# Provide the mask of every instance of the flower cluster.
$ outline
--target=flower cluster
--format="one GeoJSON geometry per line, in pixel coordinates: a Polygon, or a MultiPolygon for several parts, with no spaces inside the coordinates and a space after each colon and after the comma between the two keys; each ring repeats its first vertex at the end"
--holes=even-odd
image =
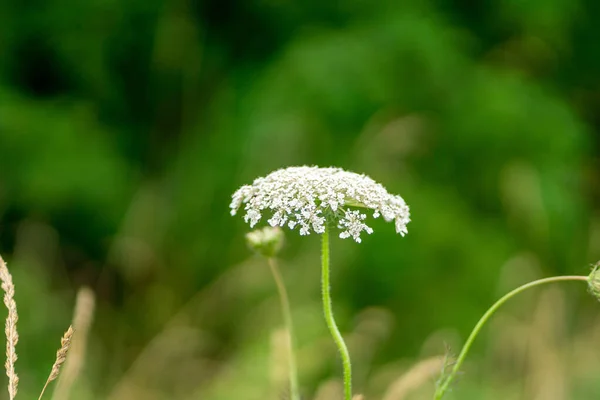
{"type": "Polygon", "coordinates": [[[400,196],[389,194],[384,187],[367,176],[345,171],[339,168],[325,168],[303,166],[281,169],[273,172],[265,177],[258,178],[250,185],[243,186],[232,195],[231,214],[235,215],[240,207],[245,204],[245,220],[252,227],[260,221],[266,209],[273,214],[268,221],[271,226],[288,226],[291,230],[298,226],[301,235],[307,235],[312,231],[318,234],[325,232],[326,219],[335,220],[342,231],[339,236],[343,238],[351,237],[357,242],[361,242],[360,235],[364,231],[369,234],[374,231],[363,222],[367,216],[354,208],[365,208],[372,209],[374,218],[381,216],[387,221],[395,220],[396,233],[407,234],[406,224],[410,221],[408,206],[400,196]]]}

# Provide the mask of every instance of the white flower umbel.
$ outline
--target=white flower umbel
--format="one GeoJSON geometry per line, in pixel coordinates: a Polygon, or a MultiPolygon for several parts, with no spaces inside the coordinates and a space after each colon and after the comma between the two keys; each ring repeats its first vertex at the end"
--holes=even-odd
{"type": "Polygon", "coordinates": [[[268,221],[271,226],[288,227],[293,230],[298,225],[301,236],[312,233],[323,234],[328,220],[336,221],[341,231],[340,238],[352,238],[357,242],[361,242],[360,236],[363,231],[369,234],[374,231],[364,222],[368,216],[355,208],[365,208],[373,210],[373,218],[381,216],[387,221],[395,221],[396,232],[402,235],[407,233],[406,226],[410,220],[409,208],[402,197],[388,193],[384,187],[367,176],[345,171],[339,168],[324,168],[303,166],[281,169],[273,172],[265,177],[258,178],[250,185],[243,186],[232,195],[231,214],[235,215],[243,203],[246,213],[244,218],[253,228],[262,218],[266,211],[271,216],[268,221]]]}
{"type": "Polygon", "coordinates": [[[352,379],[350,355],[334,319],[331,298],[329,258],[329,233],[331,224],[336,224],[340,231],[339,236],[343,239],[351,237],[357,242],[361,242],[361,232],[370,234],[374,231],[365,222],[367,215],[361,210],[372,209],[374,218],[381,216],[387,221],[395,221],[396,232],[402,235],[407,233],[406,226],[410,220],[409,208],[400,196],[389,194],[385,188],[367,176],[345,171],[339,168],[325,168],[303,166],[281,169],[257,179],[250,185],[243,186],[233,194],[230,206],[232,215],[236,214],[243,203],[245,212],[244,220],[253,227],[267,214],[269,224],[274,227],[288,227],[293,230],[298,225],[301,236],[314,232],[322,236],[321,261],[321,274],[322,304],[326,322],[342,359],[345,400],[352,400],[352,379]]]}

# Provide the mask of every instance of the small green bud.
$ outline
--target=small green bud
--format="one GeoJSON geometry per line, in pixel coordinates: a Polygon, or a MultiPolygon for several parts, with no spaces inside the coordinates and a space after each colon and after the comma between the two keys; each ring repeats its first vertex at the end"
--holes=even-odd
{"type": "Polygon", "coordinates": [[[284,234],[281,228],[268,226],[263,228],[252,231],[246,234],[246,239],[250,248],[263,256],[268,258],[276,256],[283,244],[284,238],[284,234]]]}
{"type": "Polygon", "coordinates": [[[595,296],[600,301],[600,261],[593,266],[593,269],[588,278],[588,287],[591,294],[595,296]]]}

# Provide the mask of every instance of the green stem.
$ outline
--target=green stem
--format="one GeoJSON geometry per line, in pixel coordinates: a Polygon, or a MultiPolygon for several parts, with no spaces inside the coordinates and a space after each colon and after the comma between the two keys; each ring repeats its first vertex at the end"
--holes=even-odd
{"type": "Polygon", "coordinates": [[[290,304],[286,288],[285,286],[276,261],[273,257],[269,257],[268,262],[274,279],[276,284],[280,299],[280,303],[283,316],[284,323],[287,330],[288,347],[289,355],[288,353],[290,389],[291,400],[300,400],[299,388],[296,363],[294,349],[293,328],[290,304]]]}
{"type": "Polygon", "coordinates": [[[481,318],[476,325],[468,338],[461,351],[449,375],[443,379],[441,383],[436,390],[434,397],[435,400],[441,400],[449,386],[459,370],[473,342],[483,326],[502,305],[514,296],[530,288],[543,284],[564,281],[572,281],[576,280],[581,281],[588,281],[588,276],[558,276],[537,280],[523,285],[513,290],[504,296],[491,306],[481,318]]]}
{"type": "Polygon", "coordinates": [[[334,319],[331,301],[329,275],[330,275],[329,262],[329,227],[326,225],[324,233],[322,235],[322,291],[323,309],[327,325],[342,358],[345,400],[351,400],[352,396],[351,381],[351,365],[349,352],[334,319]]]}

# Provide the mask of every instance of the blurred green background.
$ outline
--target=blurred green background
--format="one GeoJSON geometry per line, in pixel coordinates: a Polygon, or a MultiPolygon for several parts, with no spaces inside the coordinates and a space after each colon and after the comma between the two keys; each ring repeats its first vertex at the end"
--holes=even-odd
{"type": "MultiPolygon", "coordinates": [[[[333,239],[332,254],[334,308],[354,358],[356,391],[381,400],[390,384],[419,359],[451,352],[455,354],[479,316],[504,292],[531,279],[558,274],[586,274],[600,257],[600,148],[597,131],[600,123],[600,27],[595,21],[600,4],[592,0],[495,0],[472,2],[462,0],[348,1],[231,0],[33,1],[0,1],[0,250],[13,274],[20,317],[17,372],[21,375],[20,397],[35,397],[49,372],[61,335],[70,322],[77,290],[84,285],[94,289],[97,304],[84,367],[71,399],[277,399],[283,386],[277,331],[281,324],[276,292],[265,261],[251,254],[243,240],[248,225],[229,215],[230,195],[240,186],[277,168],[293,165],[337,166],[366,174],[406,199],[413,218],[405,239],[395,234],[392,224],[375,221],[375,233],[358,243],[333,239]]],[[[592,399],[600,397],[600,307],[579,283],[532,291],[510,304],[483,333],[449,399],[592,399]]],[[[319,291],[319,237],[288,232],[280,260],[293,305],[302,389],[306,399],[326,397],[323,383],[341,377],[341,369],[321,314],[319,291]]],[[[406,398],[430,399],[434,376],[406,398]]]]}

